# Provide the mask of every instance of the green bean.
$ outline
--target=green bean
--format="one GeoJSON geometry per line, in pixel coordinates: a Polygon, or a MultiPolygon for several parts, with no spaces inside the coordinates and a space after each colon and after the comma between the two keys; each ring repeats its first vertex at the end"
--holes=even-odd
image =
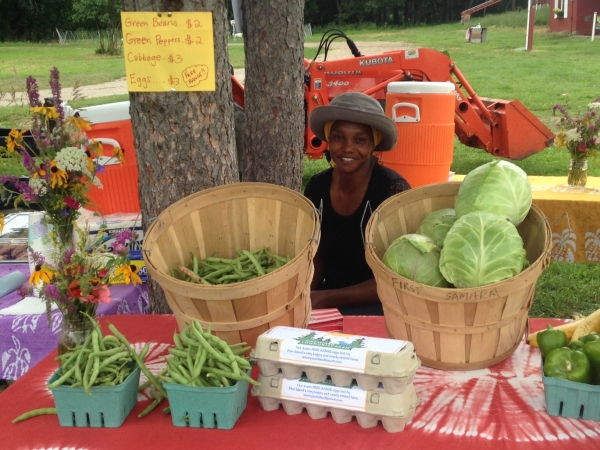
{"type": "MultiPolygon", "coordinates": [[[[138,391],[139,392],[141,392],[148,388],[148,387],[152,385],[151,381],[149,380],[147,380],[139,386],[138,391]]],[[[168,369],[169,368],[165,367],[157,374],[157,377],[160,378],[167,373],[168,369]]]]}
{"type": "Polygon", "coordinates": [[[12,423],[17,423],[33,417],[39,416],[40,415],[57,414],[57,409],[55,408],[41,408],[39,409],[33,410],[23,414],[19,416],[12,421],[12,423]]]}
{"type": "Polygon", "coordinates": [[[141,412],[138,416],[138,418],[140,418],[145,416],[148,414],[160,404],[162,400],[159,400],[155,399],[152,403],[151,405],[150,405],[141,412]]]}
{"type": "Polygon", "coordinates": [[[88,357],[86,365],[82,375],[82,381],[84,389],[84,390],[87,394],[91,393],[89,392],[90,386],[90,381],[89,383],[92,373],[92,368],[94,361],[94,359],[88,357]]]}
{"type": "Polygon", "coordinates": [[[100,363],[100,368],[106,367],[108,365],[112,363],[117,361],[122,358],[129,357],[130,355],[130,351],[126,350],[121,352],[120,352],[113,355],[103,360],[101,364],[100,363]]]}
{"type": "Polygon", "coordinates": [[[244,373],[239,375],[216,368],[212,368],[204,367],[201,371],[217,375],[222,375],[234,380],[245,380],[252,384],[257,385],[261,384],[257,381],[256,381],[244,373]]]}
{"type": "Polygon", "coordinates": [[[179,337],[178,333],[175,330],[173,337],[174,342],[177,349],[183,350],[184,348],[179,337]]]}
{"type": "Polygon", "coordinates": [[[246,250],[242,250],[242,251],[250,260],[253,264],[260,275],[265,275],[265,273],[262,267],[258,262],[253,254],[246,250]]]}
{"type": "Polygon", "coordinates": [[[202,335],[196,328],[195,326],[191,326],[193,327],[189,327],[196,336],[198,340],[204,347],[208,352],[212,354],[214,358],[223,362],[226,363],[228,362],[228,359],[224,356],[219,353],[210,345],[208,343],[202,335]]]}
{"type": "Polygon", "coordinates": [[[181,357],[183,358],[187,357],[187,353],[186,351],[174,348],[170,348],[166,351],[168,351],[168,353],[174,356],[181,357]]]}
{"type": "Polygon", "coordinates": [[[139,355],[138,355],[141,360],[143,361],[147,355],[149,351],[150,347],[150,343],[148,341],[142,349],[139,355]]]}
{"type": "Polygon", "coordinates": [[[170,407],[167,407],[163,409],[162,413],[165,415],[167,415],[171,413],[171,411],[170,407]]]}
{"type": "Polygon", "coordinates": [[[126,350],[124,346],[120,346],[109,349],[103,351],[93,352],[88,356],[90,357],[98,357],[102,358],[116,354],[126,350]]]}
{"type": "Polygon", "coordinates": [[[199,262],[197,256],[191,252],[190,253],[191,257],[192,257],[193,268],[193,272],[197,277],[199,273],[199,262]]]}
{"type": "Polygon", "coordinates": [[[167,394],[160,382],[156,379],[145,365],[139,358],[137,354],[132,350],[130,345],[126,338],[111,324],[109,324],[109,328],[118,339],[125,344],[130,351],[132,357],[135,361],[138,366],[150,381],[151,379],[153,384],[165,398],[167,394]]]}
{"type": "Polygon", "coordinates": [[[232,266],[228,265],[227,267],[219,270],[217,270],[209,274],[204,277],[205,280],[210,282],[216,278],[216,277],[229,272],[232,270],[232,266]]]}
{"type": "Polygon", "coordinates": [[[48,385],[48,389],[52,389],[62,384],[69,378],[74,374],[76,366],[74,366],[71,368],[60,377],[52,383],[48,385]]]}

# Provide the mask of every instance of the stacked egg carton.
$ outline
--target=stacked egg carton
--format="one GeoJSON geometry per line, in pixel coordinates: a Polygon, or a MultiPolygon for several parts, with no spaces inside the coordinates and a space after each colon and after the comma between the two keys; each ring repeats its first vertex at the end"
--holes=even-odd
{"type": "Polygon", "coordinates": [[[325,418],[329,412],[337,423],[347,423],[354,417],[363,428],[375,427],[380,420],[387,432],[400,432],[411,419],[420,400],[413,385],[414,374],[421,364],[411,342],[279,326],[271,329],[259,336],[255,348],[249,356],[258,363],[260,386],[253,387],[252,395],[257,396],[263,409],[267,411],[276,410],[281,404],[287,414],[300,414],[305,408],[312,419],[325,418]]]}

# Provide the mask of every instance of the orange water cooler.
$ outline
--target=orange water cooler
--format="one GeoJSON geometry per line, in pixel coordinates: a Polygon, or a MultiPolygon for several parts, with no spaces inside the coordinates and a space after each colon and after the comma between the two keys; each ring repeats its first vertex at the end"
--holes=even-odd
{"type": "Polygon", "coordinates": [[[132,126],[129,113],[129,101],[114,103],[83,108],[78,110],[81,116],[90,122],[91,130],[86,131],[87,136],[102,143],[105,167],[104,173],[100,174],[99,178],[103,185],[102,190],[94,186],[89,194],[92,204],[86,208],[106,215],[117,213],[132,213],[140,211],[137,161],[133,138],[132,126]],[[124,165],[119,164],[117,160],[112,158],[114,146],[122,149],[125,161],[124,165]]]}
{"type": "Polygon", "coordinates": [[[386,115],[392,119],[398,131],[398,142],[395,148],[390,151],[379,153],[381,164],[397,171],[414,187],[440,182],[448,181],[453,154],[455,129],[454,124],[455,98],[455,85],[450,82],[393,82],[388,84],[386,99],[386,115]]]}

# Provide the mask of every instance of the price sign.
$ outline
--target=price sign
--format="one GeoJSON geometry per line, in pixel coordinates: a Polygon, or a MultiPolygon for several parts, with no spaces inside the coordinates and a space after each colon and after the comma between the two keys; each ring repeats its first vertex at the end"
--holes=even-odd
{"type": "Polygon", "coordinates": [[[128,90],[134,92],[193,91],[215,91],[215,67],[212,12],[157,13],[153,12],[121,12],[123,40],[128,90]]]}

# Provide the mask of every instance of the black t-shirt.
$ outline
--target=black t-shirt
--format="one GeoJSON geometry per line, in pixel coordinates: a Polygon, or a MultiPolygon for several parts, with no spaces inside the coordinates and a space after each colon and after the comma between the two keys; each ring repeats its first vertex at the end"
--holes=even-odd
{"type": "Polygon", "coordinates": [[[324,285],[325,289],[334,289],[352,286],[372,278],[373,274],[365,259],[365,252],[363,239],[366,226],[372,213],[384,200],[397,193],[411,188],[405,179],[392,169],[376,164],[373,169],[366,193],[360,205],[354,213],[348,216],[342,216],[336,213],[332,206],[330,195],[330,191],[333,169],[328,169],[313,176],[309,181],[305,189],[304,195],[312,201],[317,209],[321,210],[321,237],[318,250],[324,264],[325,278],[324,285]]]}

